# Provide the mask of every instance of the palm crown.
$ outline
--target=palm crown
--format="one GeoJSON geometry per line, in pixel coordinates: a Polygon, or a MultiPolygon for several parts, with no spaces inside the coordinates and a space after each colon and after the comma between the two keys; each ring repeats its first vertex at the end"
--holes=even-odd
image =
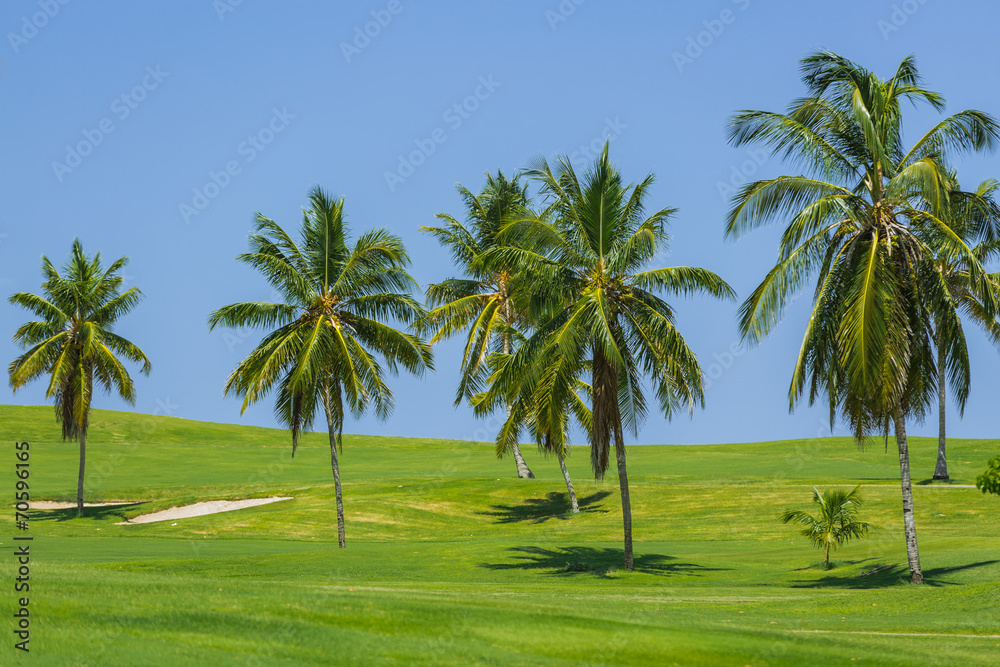
{"type": "Polygon", "coordinates": [[[109,393],[115,393],[132,405],[135,400],[135,388],[129,373],[118,357],[141,364],[142,372],[148,375],[151,365],[144,353],[133,343],[113,332],[114,325],[140,302],[143,295],[136,286],[120,293],[123,279],[119,272],[129,260],[123,256],[104,269],[98,252],[92,259],[86,256],[78,238],[73,244],[69,260],[62,275],[46,257],[42,256],[43,296],[27,293],[16,293],[9,298],[10,302],[28,310],[40,319],[21,325],[14,334],[14,342],[27,350],[9,365],[10,386],[16,390],[46,373],[51,377],[45,396],[55,399],[56,413],[61,424],[63,439],[78,439],[87,433],[94,380],[109,393]]]}
{"type": "MultiPolygon", "coordinates": [[[[935,381],[928,314],[933,313],[945,330],[956,331],[959,323],[947,289],[930,259],[937,254],[963,260],[968,272],[968,283],[988,313],[997,313],[998,301],[981,261],[942,217],[951,197],[945,153],[992,149],[999,135],[996,121],[980,111],[964,111],[944,119],[907,151],[902,142],[901,102],[924,102],[940,110],[944,103],[940,96],[923,88],[913,58],[906,58],[887,82],[841,56],[824,52],[805,58],[801,70],[810,95],[793,103],[786,114],[750,110],[734,116],[729,135],[734,144],[761,143],[803,166],[811,174],[779,177],[747,184],[736,196],[727,221],[727,235],[735,237],[778,218],[788,221],[780,242],[778,263],[740,309],[740,325],[745,338],[756,343],[774,327],[790,297],[814,274],[818,274],[815,304],[789,390],[792,407],[808,386],[811,401],[824,392],[829,397],[831,416],[841,408],[859,437],[873,429],[887,430],[893,409],[921,416],[935,381]]],[[[944,337],[953,384],[967,385],[968,361],[958,337],[944,337]]]]}

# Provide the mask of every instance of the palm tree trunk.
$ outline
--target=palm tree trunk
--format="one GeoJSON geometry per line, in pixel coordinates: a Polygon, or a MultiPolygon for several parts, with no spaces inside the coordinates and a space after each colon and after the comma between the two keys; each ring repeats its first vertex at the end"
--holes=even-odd
{"type": "Polygon", "coordinates": [[[829,557],[830,547],[829,541],[825,546],[825,558],[824,565],[826,569],[829,569],[830,565],[829,557]]]}
{"type": "Polygon", "coordinates": [[[345,548],[345,526],[341,482],[337,449],[337,430],[331,404],[332,398],[330,390],[328,386],[324,391],[324,406],[327,418],[331,456],[331,463],[334,477],[338,528],[338,539],[340,548],[345,548]]]}
{"type": "Polygon", "coordinates": [[[579,513],[579,508],[577,499],[571,478],[562,455],[557,455],[558,459],[564,478],[567,487],[573,513],[579,513]]]}
{"type": "MultiPolygon", "coordinates": [[[[518,477],[522,479],[535,479],[534,475],[526,463],[521,453],[518,443],[515,441],[512,445],[512,450],[515,462],[518,477]]],[[[510,338],[505,333],[502,337],[504,354],[510,354],[510,338]]],[[[512,410],[512,406],[509,402],[506,406],[506,414],[509,421],[512,410]]],[[[506,307],[507,313],[507,317],[509,320],[509,303],[506,307]]]]}
{"type": "Polygon", "coordinates": [[[923,576],[920,563],[913,506],[913,501],[907,440],[905,426],[905,420],[900,409],[896,408],[894,415],[896,435],[900,464],[904,527],[907,556],[911,577],[911,584],[923,584],[923,576]]]}
{"type": "Polygon", "coordinates": [[[512,446],[518,477],[524,479],[534,479],[535,477],[533,473],[527,465],[522,455],[518,444],[515,441],[512,446]]]}
{"type": "Polygon", "coordinates": [[[933,480],[950,480],[947,468],[946,445],[946,417],[945,413],[946,403],[946,378],[945,353],[943,348],[940,344],[940,336],[938,336],[937,350],[938,354],[938,377],[939,411],[939,432],[938,453],[933,480]]]}
{"type": "Polygon", "coordinates": [[[633,569],[632,522],[631,507],[626,464],[626,455],[620,423],[615,427],[615,448],[619,478],[623,518],[624,542],[624,568],[629,571],[633,569]]]}
{"type": "Polygon", "coordinates": [[[79,465],[77,496],[77,501],[78,517],[84,517],[84,483],[86,452],[86,430],[81,430],[79,437],[80,458],[79,465]]]}

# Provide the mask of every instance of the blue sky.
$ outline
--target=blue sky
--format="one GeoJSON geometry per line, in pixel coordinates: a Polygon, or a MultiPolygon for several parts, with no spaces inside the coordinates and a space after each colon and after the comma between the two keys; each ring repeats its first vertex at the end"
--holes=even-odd
{"type": "MultiPolygon", "coordinates": [[[[108,259],[128,254],[127,284],[140,286],[147,299],[117,330],[144,348],[154,365],[150,378],[138,376],[135,408],[102,394],[94,405],[213,421],[273,425],[270,403],[260,403],[241,416],[239,401],[221,396],[225,377],[260,337],[255,332],[208,332],[205,318],[214,308],[236,301],[269,299],[269,289],[261,278],[232,259],[245,248],[254,212],[260,211],[289,229],[297,227],[308,190],[316,184],[345,199],[353,230],[385,226],[404,238],[414,260],[413,273],[422,285],[454,274],[448,254],[417,230],[440,212],[462,214],[455,183],[479,190],[486,171],[515,171],[536,156],[570,152],[584,168],[591,148],[610,134],[612,157],[630,181],[657,174],[650,205],[678,207],[667,264],[704,266],[720,273],[745,298],[775,259],[777,229],[766,229],[734,243],[722,239],[727,191],[745,176],[757,178],[793,170],[779,161],[726,145],[725,122],[736,109],[780,109],[803,92],[797,73],[799,59],[818,48],[832,49],[888,77],[902,58],[914,53],[928,86],[946,96],[949,113],[975,107],[1000,116],[1000,91],[993,85],[1000,55],[994,44],[1000,9],[995,3],[926,0],[819,3],[724,0],[697,3],[578,0],[291,2],[187,0],[163,2],[11,0],[0,6],[0,88],[3,203],[0,215],[0,293],[39,291],[41,254],[61,265],[75,236],[108,259]]],[[[808,293],[794,303],[774,335],[756,349],[740,347],[734,305],[699,299],[676,301],[679,325],[709,373],[706,410],[669,422],[651,416],[638,443],[714,443],[829,435],[824,410],[804,408],[788,415],[787,386],[807,315],[808,293]]],[[[490,440],[495,427],[452,405],[460,350],[456,342],[436,348],[437,373],[393,382],[398,406],[388,422],[367,418],[347,424],[348,432],[490,440]]],[[[951,405],[951,435],[994,437],[1000,360],[978,332],[969,330],[974,387],[962,422],[951,405]]],[[[4,301],[0,305],[0,356],[6,361],[19,354],[9,335],[27,316],[4,301]]],[[[958,161],[963,184],[1000,176],[995,155],[958,161]]],[[[43,404],[45,385],[40,384],[0,398],[0,403],[43,404]]],[[[908,112],[911,140],[935,123],[934,113],[920,108],[908,112]]],[[[936,433],[934,422],[916,428],[917,433],[936,433]]]]}

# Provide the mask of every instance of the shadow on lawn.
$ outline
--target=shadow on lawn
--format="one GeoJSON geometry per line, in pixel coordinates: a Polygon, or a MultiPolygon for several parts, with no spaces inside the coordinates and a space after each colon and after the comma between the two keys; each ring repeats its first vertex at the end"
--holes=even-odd
{"type": "MultiPolygon", "coordinates": [[[[538,547],[515,547],[507,550],[519,554],[511,557],[517,562],[507,563],[485,563],[480,566],[492,570],[548,570],[547,574],[559,576],[589,575],[601,578],[610,578],[611,574],[623,569],[623,550],[613,548],[571,547],[552,549],[545,549],[538,547]]],[[[729,568],[708,568],[692,563],[677,562],[675,557],[656,554],[634,554],[634,571],[663,576],[675,574],[696,575],[703,572],[723,571],[729,568]]]]}
{"type": "MultiPolygon", "coordinates": [[[[904,584],[909,585],[909,570],[907,564],[896,564],[877,568],[869,574],[862,576],[845,576],[841,577],[829,575],[817,580],[807,581],[799,580],[791,586],[795,588],[840,588],[863,589],[884,588],[904,584]]],[[[960,584],[943,580],[942,577],[961,571],[997,564],[1000,560],[990,560],[958,566],[933,568],[923,570],[925,585],[936,587],[960,584]]]]}
{"type": "MultiPolygon", "coordinates": [[[[566,520],[572,516],[568,492],[549,492],[545,498],[528,498],[518,505],[491,505],[490,511],[476,512],[477,515],[495,517],[495,523],[503,524],[523,522],[542,523],[551,519],[557,519],[566,520]]],[[[580,513],[607,513],[609,510],[599,508],[596,503],[611,495],[611,491],[600,491],[591,495],[578,498],[580,513]]]]}
{"type": "MultiPolygon", "coordinates": [[[[138,507],[145,503],[136,502],[84,508],[84,519],[97,519],[118,518],[124,521],[128,518],[123,513],[127,510],[138,507]]],[[[78,518],[76,507],[67,509],[45,510],[32,509],[31,520],[35,522],[52,521],[62,522],[78,518]]]]}

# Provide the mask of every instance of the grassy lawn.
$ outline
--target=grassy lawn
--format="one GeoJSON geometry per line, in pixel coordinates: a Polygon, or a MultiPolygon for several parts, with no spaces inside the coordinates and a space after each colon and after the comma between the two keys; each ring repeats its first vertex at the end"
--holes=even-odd
{"type": "MultiPolygon", "coordinates": [[[[512,462],[495,460],[491,444],[346,435],[341,467],[344,483],[348,549],[337,549],[332,477],[325,435],[309,434],[293,462],[287,432],[95,410],[88,445],[88,502],[124,501],[76,519],[74,510],[34,511],[31,524],[31,656],[14,655],[11,614],[15,605],[12,509],[0,534],[1,605],[8,620],[0,662],[72,665],[204,664],[769,665],[996,665],[1000,649],[1000,499],[966,487],[1000,449],[1000,441],[949,441],[951,485],[925,484],[914,488],[918,533],[927,586],[908,585],[896,454],[877,442],[864,452],[841,438],[735,445],[629,448],[636,541],[636,571],[622,572],[617,478],[594,482],[583,447],[568,459],[583,511],[571,516],[558,464],[525,449],[536,480],[516,480],[512,462]],[[832,571],[821,568],[822,554],[776,517],[783,508],[810,508],[811,486],[864,483],[865,519],[881,527],[874,536],[834,553],[832,571]],[[200,500],[290,495],[295,499],[229,513],[141,525],[117,526],[125,518],[200,500]]],[[[5,441],[30,440],[32,499],[75,500],[77,445],[60,441],[51,408],[0,407],[0,435],[5,441]]],[[[933,470],[936,440],[915,438],[910,446],[915,481],[928,480],[933,470]]],[[[7,498],[14,495],[14,450],[8,444],[4,475],[7,498]]]]}

